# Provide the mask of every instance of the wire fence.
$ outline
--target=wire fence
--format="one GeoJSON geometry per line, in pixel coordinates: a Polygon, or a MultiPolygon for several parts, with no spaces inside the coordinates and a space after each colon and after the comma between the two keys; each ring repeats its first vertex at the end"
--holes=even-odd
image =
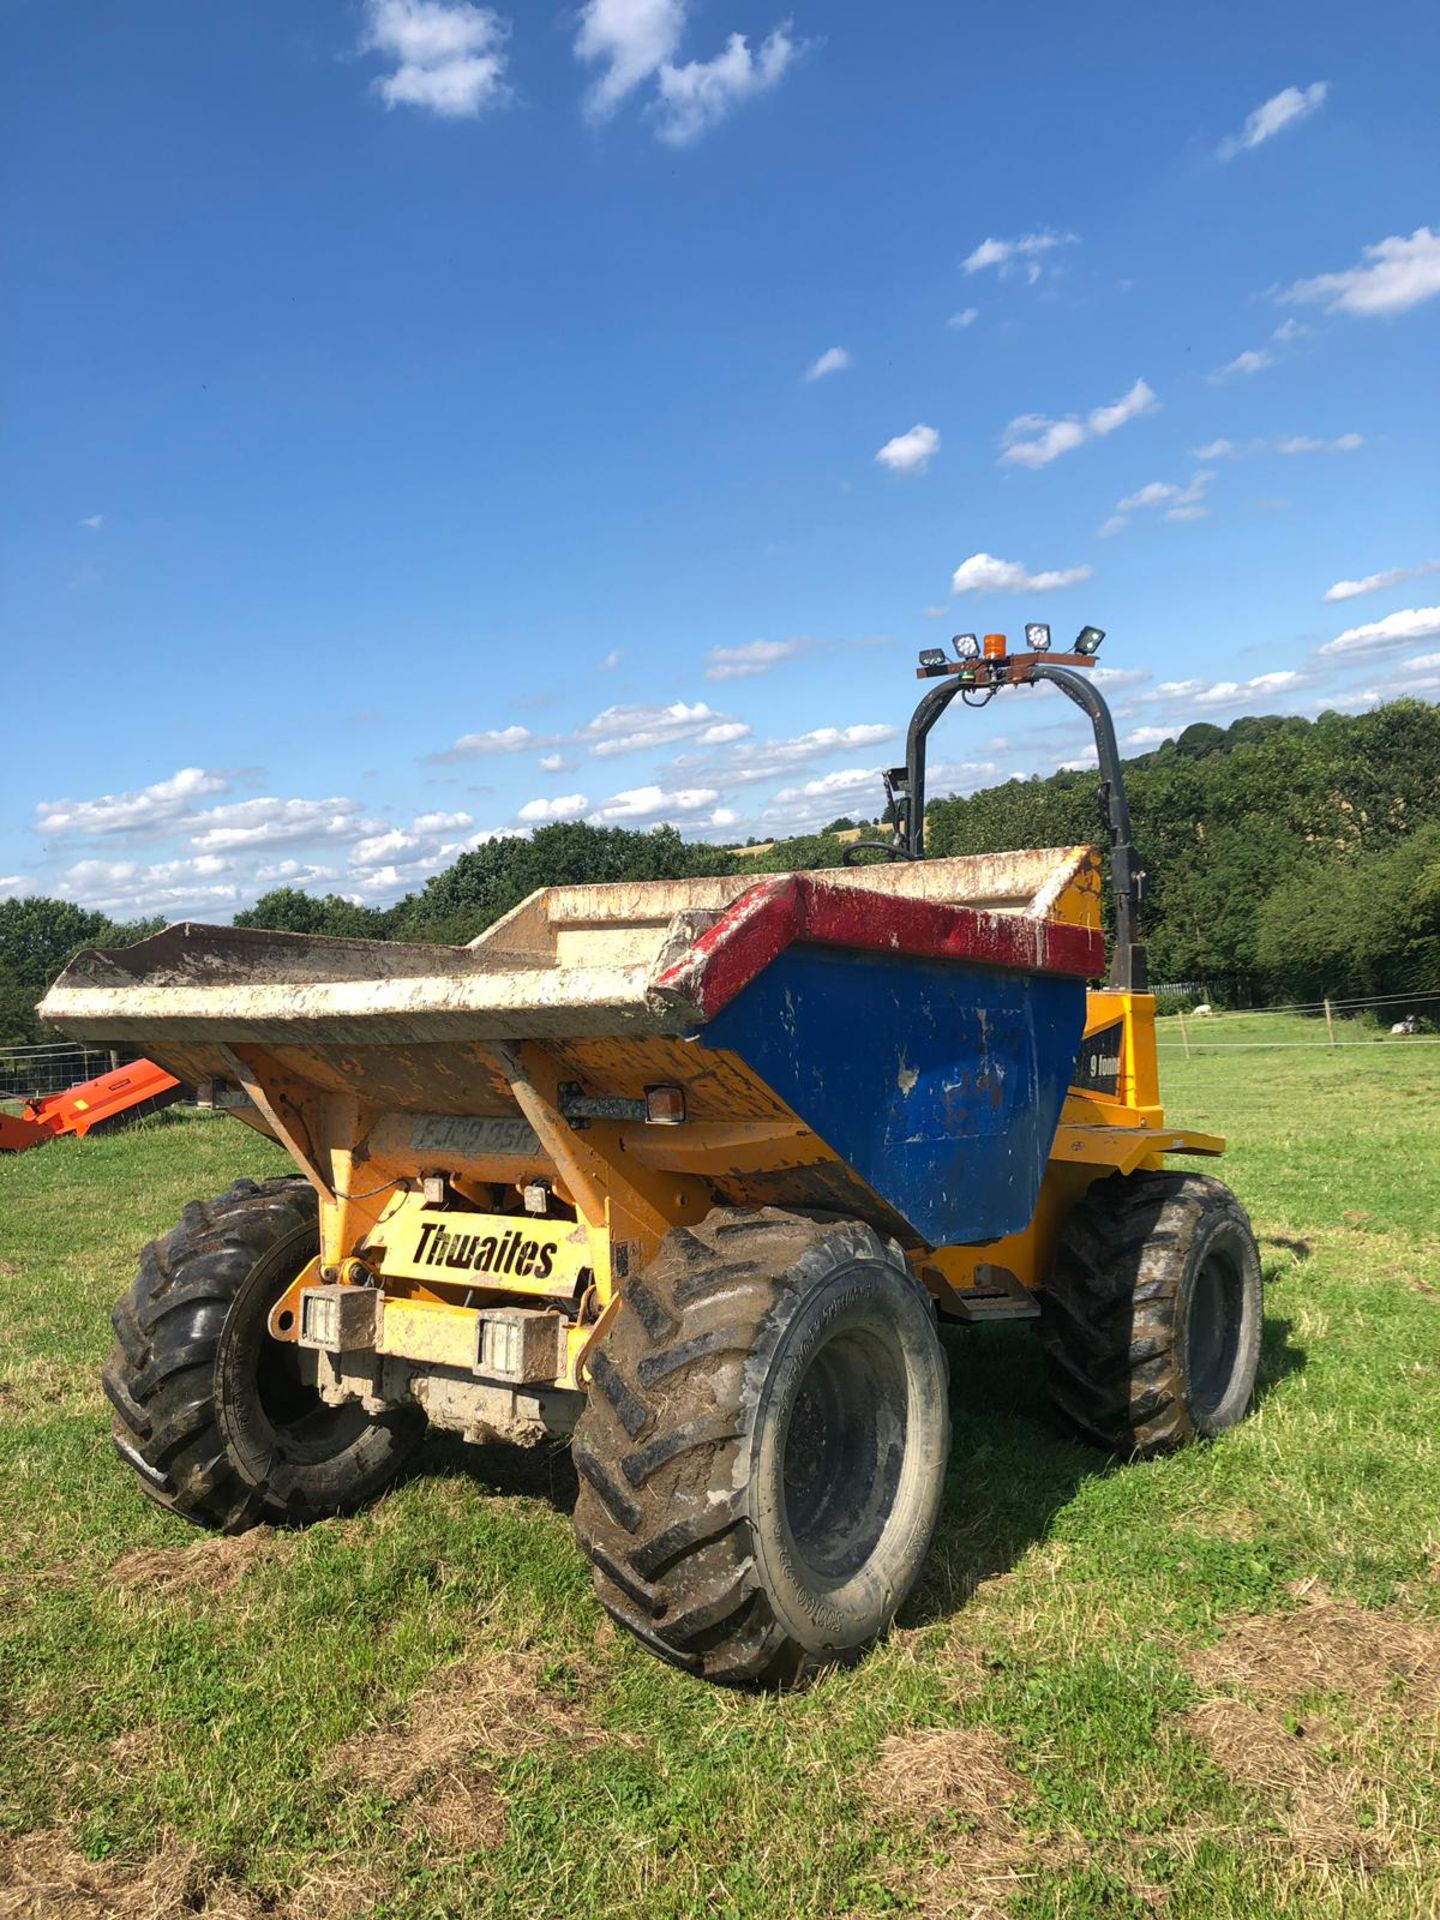
{"type": "Polygon", "coordinates": [[[1423,1032],[1419,1023],[1440,1024],[1440,991],[1323,999],[1308,1003],[1287,1003],[1270,1007],[1208,1011],[1198,1016],[1192,1011],[1180,1011],[1171,1017],[1178,1026],[1178,1037],[1156,1036],[1159,1049],[1191,1055],[1233,1050],[1353,1050],[1402,1045],[1406,1048],[1440,1044],[1440,1032],[1423,1032]],[[1275,1013],[1315,1018],[1318,1031],[1313,1039],[1266,1038],[1258,1039],[1212,1038],[1212,1021],[1248,1021],[1275,1013]],[[1368,1012],[1379,1017],[1382,1027],[1361,1038],[1344,1037],[1343,1028],[1368,1012]],[[1385,1020],[1393,1021],[1388,1031],[1382,1030],[1385,1020]]]}
{"type": "Polygon", "coordinates": [[[46,1097],[110,1071],[138,1057],[133,1050],[114,1051],[64,1042],[27,1046],[0,1046],[0,1100],[17,1101],[46,1097]]]}

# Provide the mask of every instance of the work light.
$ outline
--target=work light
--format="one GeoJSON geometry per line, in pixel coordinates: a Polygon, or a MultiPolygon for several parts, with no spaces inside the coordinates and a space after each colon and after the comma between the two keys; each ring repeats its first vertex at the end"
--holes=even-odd
{"type": "Polygon", "coordinates": [[[941,667],[947,664],[947,656],[942,648],[924,648],[919,651],[919,662],[922,667],[929,668],[941,667]]]}
{"type": "Polygon", "coordinates": [[[964,633],[953,637],[951,643],[958,659],[964,661],[977,659],[980,655],[980,644],[978,636],[974,633],[964,633]]]}
{"type": "Polygon", "coordinates": [[[1074,644],[1074,651],[1082,655],[1095,655],[1105,637],[1104,631],[1092,626],[1083,627],[1074,644]]]}
{"type": "Polygon", "coordinates": [[[1027,623],[1025,627],[1026,644],[1028,649],[1035,652],[1048,652],[1051,646],[1051,630],[1047,623],[1027,623]]]}

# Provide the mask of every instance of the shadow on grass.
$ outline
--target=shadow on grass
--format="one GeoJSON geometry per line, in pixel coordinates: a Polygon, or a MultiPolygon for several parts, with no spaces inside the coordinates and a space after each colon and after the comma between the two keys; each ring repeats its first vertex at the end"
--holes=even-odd
{"type": "MultiPolygon", "coordinates": [[[[1048,1537],[1054,1521],[1087,1479],[1130,1471],[1131,1463],[1068,1437],[1051,1411],[1040,1345],[1026,1324],[942,1330],[951,1369],[952,1448],[944,1501],[924,1574],[900,1613],[901,1625],[923,1625],[947,1618],[967,1604],[980,1583],[1009,1571],[1029,1548],[1048,1537]]],[[[483,1496],[540,1499],[567,1515],[573,1510],[579,1488],[567,1446],[551,1442],[528,1448],[498,1443],[476,1446],[448,1434],[430,1435],[406,1478],[467,1476],[483,1496]]],[[[1307,1362],[1305,1351],[1292,1343],[1293,1321],[1275,1316],[1264,1323],[1256,1403],[1307,1362]]]]}
{"type": "Polygon", "coordinates": [[[453,1434],[432,1430],[402,1480],[464,1476],[475,1483],[477,1491],[487,1496],[541,1499],[563,1514],[572,1512],[578,1496],[578,1482],[567,1443],[550,1440],[528,1447],[497,1441],[480,1444],[468,1442],[453,1434]]]}
{"type": "MultiPolygon", "coordinates": [[[[966,1605],[980,1583],[1009,1571],[1029,1548],[1048,1537],[1055,1519],[1088,1479],[1128,1472],[1133,1464],[1068,1436],[1050,1409],[1042,1352],[1029,1326],[1003,1325],[945,1332],[951,1368],[952,1448],[944,1501],[924,1575],[900,1614],[901,1625],[922,1625],[945,1619],[966,1605]]],[[[1306,1366],[1306,1352],[1292,1343],[1293,1321],[1279,1317],[1265,1319],[1256,1394],[1257,1405],[1284,1379],[1306,1366]]]]}

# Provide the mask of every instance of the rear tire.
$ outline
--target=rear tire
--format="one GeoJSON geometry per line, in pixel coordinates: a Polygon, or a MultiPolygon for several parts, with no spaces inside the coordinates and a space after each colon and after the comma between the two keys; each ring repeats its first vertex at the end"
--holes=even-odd
{"type": "Polygon", "coordinates": [[[1043,1300],[1040,1327],[1053,1401],[1065,1422],[1082,1437],[1120,1454],[1152,1456],[1225,1431],[1243,1417],[1252,1402],[1259,1359],[1263,1314],[1260,1258],[1248,1217],[1229,1188],[1205,1176],[1151,1172],[1111,1176],[1093,1185],[1065,1223],[1043,1300]]]}
{"type": "Polygon", "coordinates": [[[625,1289],[626,1307],[590,1363],[591,1386],[572,1449],[581,1484],[575,1525],[603,1606],[649,1650],[686,1671],[726,1684],[793,1684],[823,1665],[852,1661],[886,1628],[920,1573],[938,1511],[948,1453],[947,1371],[929,1300],[897,1250],[862,1223],[818,1220],[767,1208],[714,1210],[695,1230],[673,1230],[650,1267],[625,1289]]]}
{"type": "Polygon", "coordinates": [[[148,1498],[190,1522],[235,1534],[259,1522],[299,1522],[354,1509],[376,1496],[401,1468],[425,1429],[418,1407],[370,1416],[356,1402],[329,1408],[300,1375],[297,1348],[270,1338],[265,1321],[272,1305],[318,1252],[318,1203],[314,1190],[303,1180],[286,1177],[257,1183],[245,1179],[213,1203],[193,1203],[176,1229],[143,1249],[138,1276],[111,1316],[116,1339],[102,1377],[114,1411],[113,1442],[148,1498]]]}

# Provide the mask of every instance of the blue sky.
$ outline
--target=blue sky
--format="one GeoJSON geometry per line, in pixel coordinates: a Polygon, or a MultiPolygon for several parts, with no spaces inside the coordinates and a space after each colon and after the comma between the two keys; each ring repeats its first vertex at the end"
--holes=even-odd
{"type": "MultiPolygon", "coordinates": [[[[1098,623],[1122,735],[1138,749],[1198,718],[1359,707],[1407,688],[1440,698],[1437,348],[1440,344],[1440,14],[1429,4],[1065,8],[802,0],[629,0],[491,9],[439,0],[8,0],[3,618],[8,747],[0,771],[0,894],[41,890],[114,911],[222,918],[282,881],[387,902],[488,834],[572,816],[743,839],[875,809],[914,695],[914,650],[958,631],[1098,623]]],[[[1086,741],[1057,700],[1019,694],[936,735],[943,787],[964,788],[1082,758],[1086,741]]]]}

